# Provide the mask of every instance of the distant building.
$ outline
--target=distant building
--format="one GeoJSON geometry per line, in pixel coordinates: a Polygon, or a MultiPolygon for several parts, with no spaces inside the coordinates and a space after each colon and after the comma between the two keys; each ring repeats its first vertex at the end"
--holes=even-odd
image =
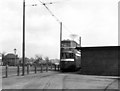
{"type": "Polygon", "coordinates": [[[17,55],[10,53],[4,56],[3,65],[15,66],[15,65],[19,64],[19,60],[18,55],[17,55]]]}

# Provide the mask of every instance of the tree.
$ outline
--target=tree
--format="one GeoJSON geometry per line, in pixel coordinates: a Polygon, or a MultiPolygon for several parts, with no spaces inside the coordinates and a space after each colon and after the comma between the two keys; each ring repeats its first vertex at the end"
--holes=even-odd
{"type": "Polygon", "coordinates": [[[45,57],[46,64],[47,63],[49,63],[49,57],[45,57]]]}
{"type": "Polygon", "coordinates": [[[45,57],[46,65],[46,71],[48,71],[49,59],[49,57],[45,57]]]}
{"type": "Polygon", "coordinates": [[[30,59],[32,63],[35,61],[35,60],[32,56],[30,59]]]}
{"type": "Polygon", "coordinates": [[[42,63],[42,59],[43,61],[42,55],[37,55],[39,54],[35,55],[35,62],[33,62],[37,64],[42,63]]]}

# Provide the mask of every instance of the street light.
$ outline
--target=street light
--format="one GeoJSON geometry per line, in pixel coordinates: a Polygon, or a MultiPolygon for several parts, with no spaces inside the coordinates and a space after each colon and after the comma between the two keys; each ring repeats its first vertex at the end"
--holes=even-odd
{"type": "Polygon", "coordinates": [[[15,55],[15,67],[16,65],[16,53],[17,49],[15,47],[14,51],[15,55]]]}

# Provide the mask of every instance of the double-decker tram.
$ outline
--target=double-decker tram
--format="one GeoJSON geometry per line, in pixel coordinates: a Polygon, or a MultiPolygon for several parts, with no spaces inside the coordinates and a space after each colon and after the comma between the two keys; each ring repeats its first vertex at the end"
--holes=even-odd
{"type": "Polygon", "coordinates": [[[78,44],[74,41],[68,40],[64,40],[62,41],[61,54],[60,67],[61,71],[74,71],[80,68],[81,66],[81,52],[76,49],[75,49],[78,44]]]}

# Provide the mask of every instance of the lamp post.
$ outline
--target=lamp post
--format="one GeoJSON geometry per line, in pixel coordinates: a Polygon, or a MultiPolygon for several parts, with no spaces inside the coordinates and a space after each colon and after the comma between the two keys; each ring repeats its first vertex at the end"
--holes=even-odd
{"type": "Polygon", "coordinates": [[[15,47],[14,51],[15,55],[15,67],[16,65],[16,53],[17,49],[15,47]]]}
{"type": "Polygon", "coordinates": [[[24,72],[25,64],[25,0],[23,0],[23,38],[22,51],[22,61],[23,59],[22,66],[22,76],[24,76],[24,72]]]}

